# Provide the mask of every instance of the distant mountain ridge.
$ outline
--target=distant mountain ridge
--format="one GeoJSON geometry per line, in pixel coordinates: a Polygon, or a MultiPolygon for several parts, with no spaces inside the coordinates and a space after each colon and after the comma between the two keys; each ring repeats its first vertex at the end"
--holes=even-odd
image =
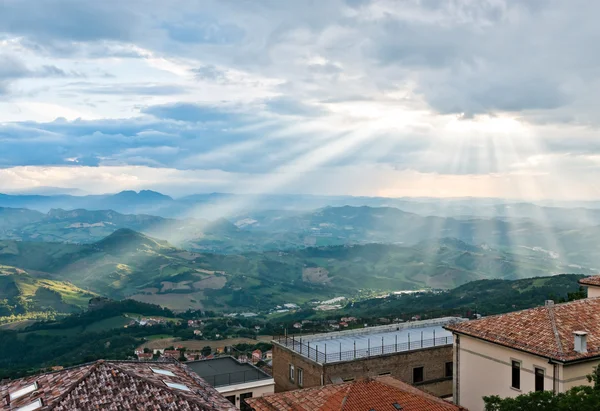
{"type": "Polygon", "coordinates": [[[0,194],[0,206],[15,208],[25,208],[43,212],[47,212],[52,208],[71,209],[106,210],[108,209],[123,212],[134,213],[147,213],[151,212],[158,213],[165,207],[174,202],[172,198],[157,192],[149,190],[143,190],[139,192],[129,190],[120,192],[116,194],[75,196],[71,195],[55,195],[51,196],[35,195],[14,195],[0,194]]]}
{"type": "Polygon", "coordinates": [[[600,250],[596,246],[600,241],[600,225],[564,228],[547,226],[528,219],[464,218],[425,216],[391,207],[343,206],[301,212],[285,210],[259,211],[211,221],[199,219],[175,219],[143,214],[123,214],[110,210],[72,210],[52,209],[46,214],[24,209],[0,208],[0,239],[90,244],[97,241],[122,228],[138,231],[150,236],[167,240],[176,247],[198,252],[234,254],[256,251],[286,250],[311,247],[375,243],[414,245],[423,241],[435,241],[440,238],[456,238],[468,244],[483,245],[511,252],[527,253],[533,258],[553,258],[557,263],[600,268],[600,250]]]}
{"type": "Polygon", "coordinates": [[[129,190],[114,194],[76,196],[72,195],[16,195],[0,194],[0,207],[23,208],[44,212],[54,208],[100,210],[110,209],[127,214],[149,214],[165,217],[193,217],[213,220],[219,217],[226,217],[222,214],[223,204],[246,204],[240,214],[270,210],[284,210],[300,212],[328,207],[338,207],[347,206],[392,207],[424,216],[433,216],[463,218],[467,217],[529,219],[545,225],[558,226],[564,228],[576,226],[600,225],[600,201],[577,202],[569,203],[545,202],[552,205],[538,205],[530,203],[487,198],[400,198],[272,194],[252,195],[221,193],[194,194],[176,199],[151,190],[143,190],[139,192],[129,190]]]}

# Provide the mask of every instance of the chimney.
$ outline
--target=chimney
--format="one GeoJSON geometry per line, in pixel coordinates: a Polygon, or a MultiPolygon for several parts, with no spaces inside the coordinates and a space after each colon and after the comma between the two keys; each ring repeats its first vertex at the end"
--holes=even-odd
{"type": "Polygon", "coordinates": [[[587,353],[587,332],[583,331],[575,331],[574,333],[573,331],[574,337],[574,350],[579,353],[587,353]]]}
{"type": "Polygon", "coordinates": [[[553,306],[554,304],[554,300],[545,300],[545,306],[553,306]]]}

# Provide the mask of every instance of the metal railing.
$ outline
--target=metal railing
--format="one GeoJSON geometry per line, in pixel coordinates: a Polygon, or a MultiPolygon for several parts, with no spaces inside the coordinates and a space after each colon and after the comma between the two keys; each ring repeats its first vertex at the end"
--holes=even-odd
{"type": "Polygon", "coordinates": [[[274,377],[268,375],[259,369],[253,369],[251,370],[241,371],[237,372],[220,374],[212,376],[202,377],[207,383],[214,387],[218,387],[238,384],[272,378],[274,377]]]}
{"type": "Polygon", "coordinates": [[[297,339],[289,336],[277,336],[274,340],[288,348],[319,363],[330,363],[379,356],[393,353],[409,351],[439,346],[451,345],[453,342],[453,336],[448,336],[435,338],[410,340],[403,342],[397,342],[397,336],[394,344],[384,345],[383,340],[378,344],[370,339],[367,341],[368,347],[357,348],[355,340],[353,350],[341,351],[341,342],[338,350],[331,352],[333,347],[338,348],[335,343],[329,343],[330,353],[327,352],[327,343],[322,341],[318,343],[303,342],[301,338],[297,339]]]}

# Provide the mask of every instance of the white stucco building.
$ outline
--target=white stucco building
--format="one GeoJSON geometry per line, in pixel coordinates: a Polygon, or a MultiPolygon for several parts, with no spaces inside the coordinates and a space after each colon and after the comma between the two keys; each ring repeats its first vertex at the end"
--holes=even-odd
{"type": "Polygon", "coordinates": [[[557,393],[566,391],[574,386],[589,384],[586,377],[600,362],[600,297],[600,276],[584,278],[579,283],[588,287],[588,298],[563,304],[554,304],[551,300],[541,307],[449,325],[444,328],[454,333],[454,360],[453,395],[454,402],[472,411],[480,411],[484,409],[483,397],[493,395],[504,397],[513,397],[533,391],[551,390],[557,393]]]}

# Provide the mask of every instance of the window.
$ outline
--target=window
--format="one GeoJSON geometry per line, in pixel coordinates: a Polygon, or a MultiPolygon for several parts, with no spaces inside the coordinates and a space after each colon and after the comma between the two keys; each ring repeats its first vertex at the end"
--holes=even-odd
{"type": "Polygon", "coordinates": [[[26,386],[16,391],[9,394],[10,400],[13,401],[21,397],[37,390],[38,386],[36,382],[33,382],[35,383],[26,386]]]}
{"type": "Polygon", "coordinates": [[[294,382],[294,366],[295,365],[291,364],[289,366],[289,377],[290,381],[294,382]]]}
{"type": "Polygon", "coordinates": [[[413,368],[413,383],[419,383],[424,381],[424,367],[420,366],[422,367],[417,367],[413,368]]]}
{"type": "Polygon", "coordinates": [[[150,367],[150,368],[153,372],[154,373],[169,376],[175,376],[175,374],[170,371],[161,369],[154,368],[150,367]]]}
{"type": "Polygon", "coordinates": [[[229,395],[231,396],[226,396],[225,398],[234,405],[236,405],[236,396],[234,395],[229,395]]]}
{"type": "Polygon", "coordinates": [[[379,373],[379,376],[384,376],[391,375],[391,372],[382,372],[384,373],[379,373]]]}
{"type": "Polygon", "coordinates": [[[453,375],[453,362],[446,362],[445,365],[445,376],[448,377],[452,377],[453,375]]]}
{"type": "Polygon", "coordinates": [[[543,369],[539,368],[535,368],[535,391],[544,391],[544,380],[545,372],[543,369]]]}
{"type": "Polygon", "coordinates": [[[18,408],[17,411],[32,411],[40,409],[43,405],[41,399],[37,399],[36,401],[25,406],[18,408]]]}
{"type": "Polygon", "coordinates": [[[512,378],[511,387],[516,389],[520,389],[520,381],[521,365],[519,361],[512,361],[512,378]]]}
{"type": "Polygon", "coordinates": [[[250,398],[252,398],[253,395],[252,392],[247,392],[249,393],[244,393],[240,395],[240,410],[243,411],[251,411],[252,409],[245,401],[245,399],[250,398]]]}
{"type": "Polygon", "coordinates": [[[164,382],[168,387],[177,389],[185,391],[191,391],[186,385],[164,381],[164,382]]]}
{"type": "Polygon", "coordinates": [[[303,386],[303,369],[299,368],[298,367],[297,374],[297,382],[299,386],[303,386]]]}

